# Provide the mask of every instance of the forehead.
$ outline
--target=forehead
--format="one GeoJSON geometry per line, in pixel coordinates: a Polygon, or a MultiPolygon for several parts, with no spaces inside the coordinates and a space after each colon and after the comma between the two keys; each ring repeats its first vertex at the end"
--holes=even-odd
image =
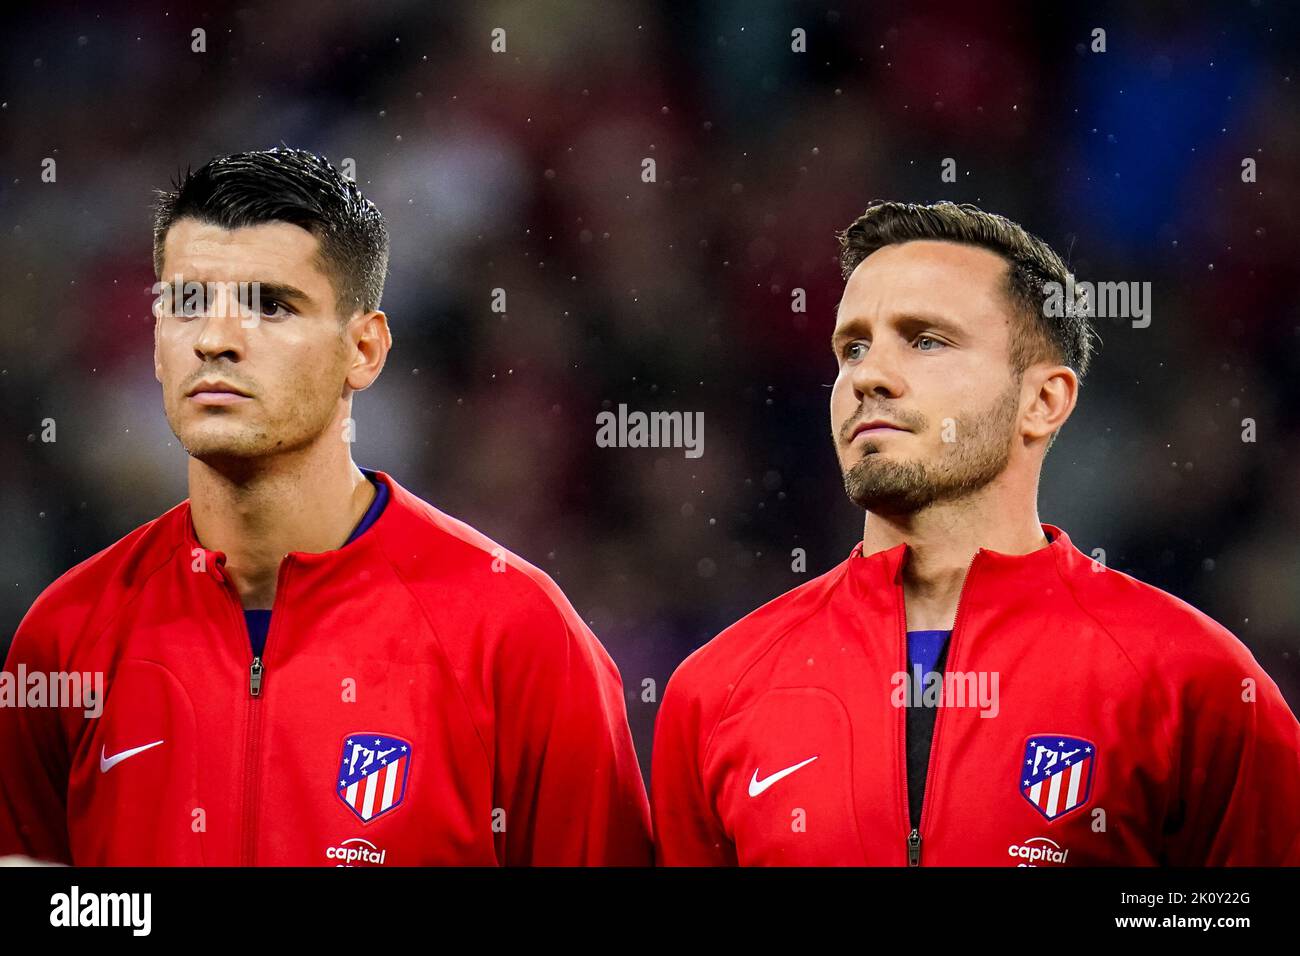
{"type": "Polygon", "coordinates": [[[289,223],[275,222],[231,229],[190,218],[181,218],[168,230],[163,247],[163,275],[180,272],[190,279],[272,279],[288,280],[290,276],[302,283],[311,282],[328,283],[328,277],[321,271],[319,258],[320,246],[316,237],[306,230],[289,223]]]}
{"type": "Polygon", "coordinates": [[[1010,264],[991,250],[955,242],[928,240],[918,240],[885,246],[871,254],[858,265],[848,279],[837,313],[837,331],[849,324],[870,320],[886,321],[903,316],[938,315],[972,328],[986,323],[1007,324],[1010,311],[1006,284],[1010,264]]]}

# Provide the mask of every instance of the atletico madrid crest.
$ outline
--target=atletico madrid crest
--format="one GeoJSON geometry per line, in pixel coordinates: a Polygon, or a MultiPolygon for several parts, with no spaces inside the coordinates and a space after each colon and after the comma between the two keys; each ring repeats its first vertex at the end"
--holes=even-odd
{"type": "Polygon", "coordinates": [[[341,801],[366,824],[400,806],[403,799],[409,774],[412,751],[409,740],[371,732],[355,732],[345,738],[335,790],[341,801]]]}
{"type": "Polygon", "coordinates": [[[1085,739],[1056,734],[1041,734],[1028,739],[1019,773],[1019,789],[1024,798],[1050,822],[1088,803],[1097,756],[1095,744],[1085,739]]]}

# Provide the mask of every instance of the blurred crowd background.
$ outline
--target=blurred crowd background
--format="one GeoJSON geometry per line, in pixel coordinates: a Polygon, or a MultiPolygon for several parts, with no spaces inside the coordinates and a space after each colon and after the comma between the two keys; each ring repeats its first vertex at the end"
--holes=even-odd
{"type": "Polygon", "coordinates": [[[830,333],[841,286],[834,235],[875,198],[970,201],[1019,221],[1059,250],[1080,279],[1153,283],[1151,327],[1099,319],[1102,345],[1076,411],[1045,462],[1039,514],[1114,566],[1186,599],[1237,633],[1300,710],[1300,312],[1296,281],[1299,150],[1294,45],[1300,13],[1282,2],[1124,6],[1043,4],[522,2],[197,4],[181,0],[153,13],[125,1],[6,13],[0,93],[0,523],[0,652],[33,600],[56,576],[186,497],[185,455],[167,427],[151,365],[151,201],[181,169],[229,152],[287,144],[354,161],[358,183],[388,217],[394,250],[384,303],[396,344],[378,384],[355,399],[357,464],[383,470],[439,508],[465,520],[554,576],[621,668],[639,753],[647,772],[655,703],[642,700],[647,677],[660,694],[676,664],[739,616],[843,560],[862,533],[862,513],[845,499],[829,435],[830,333]],[[704,451],[598,448],[596,415],[616,407],[705,413],[704,451]],[[1242,182],[1242,159],[1256,159],[1258,182],[1242,182]],[[941,183],[941,162],[956,159],[957,182],[941,183]],[[791,52],[793,29],[806,30],[807,53],[791,52]],[[507,290],[506,313],[491,311],[494,288],[507,290]],[[793,289],[806,289],[807,311],[791,311],[793,289]],[[45,418],[57,421],[57,442],[40,440],[45,418]],[[643,159],[655,159],[657,182],[641,181],[643,159]],[[806,549],[807,572],[792,571],[794,548],[806,549]],[[56,159],[56,182],[41,182],[45,158],[56,159]],[[1256,441],[1242,442],[1243,418],[1256,421],[1256,441]],[[496,27],[505,29],[506,53],[490,49],[496,27]],[[205,30],[206,52],[192,52],[193,29],[205,30]],[[1106,52],[1093,52],[1094,28],[1106,30],[1106,52]]]}

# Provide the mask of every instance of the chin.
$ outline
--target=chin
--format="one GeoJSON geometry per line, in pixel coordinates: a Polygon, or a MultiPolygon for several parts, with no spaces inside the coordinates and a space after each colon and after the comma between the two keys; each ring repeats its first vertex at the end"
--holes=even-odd
{"type": "Polygon", "coordinates": [[[848,459],[841,459],[841,468],[842,472],[861,466],[865,463],[887,460],[894,462],[904,462],[908,460],[899,456],[891,456],[886,452],[874,446],[867,446],[848,459]]]}
{"type": "Polygon", "coordinates": [[[191,457],[206,462],[259,457],[265,453],[253,436],[246,433],[245,429],[234,430],[199,428],[191,430],[181,437],[181,443],[191,457]]]}

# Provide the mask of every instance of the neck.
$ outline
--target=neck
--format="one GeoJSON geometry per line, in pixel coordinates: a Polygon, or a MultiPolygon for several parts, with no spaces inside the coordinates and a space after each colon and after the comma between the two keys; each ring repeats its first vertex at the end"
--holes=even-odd
{"type": "Polygon", "coordinates": [[[280,562],[291,551],[318,553],[340,548],[374,499],[375,489],[353,462],[346,442],[321,440],[300,450],[264,459],[209,464],[190,457],[188,475],[191,515],[198,541],[206,548],[226,553],[226,570],[237,588],[245,608],[270,608],[273,603],[280,562]]]}
{"type": "Polygon", "coordinates": [[[1013,502],[996,481],[975,493],[954,501],[935,504],[916,512],[903,514],[869,514],[865,526],[863,554],[871,554],[906,543],[909,549],[902,569],[908,630],[950,630],[953,626],[961,590],[973,558],[980,547],[1012,555],[1027,554],[1048,545],[1036,512],[1035,495],[1021,496],[1013,502]]]}

